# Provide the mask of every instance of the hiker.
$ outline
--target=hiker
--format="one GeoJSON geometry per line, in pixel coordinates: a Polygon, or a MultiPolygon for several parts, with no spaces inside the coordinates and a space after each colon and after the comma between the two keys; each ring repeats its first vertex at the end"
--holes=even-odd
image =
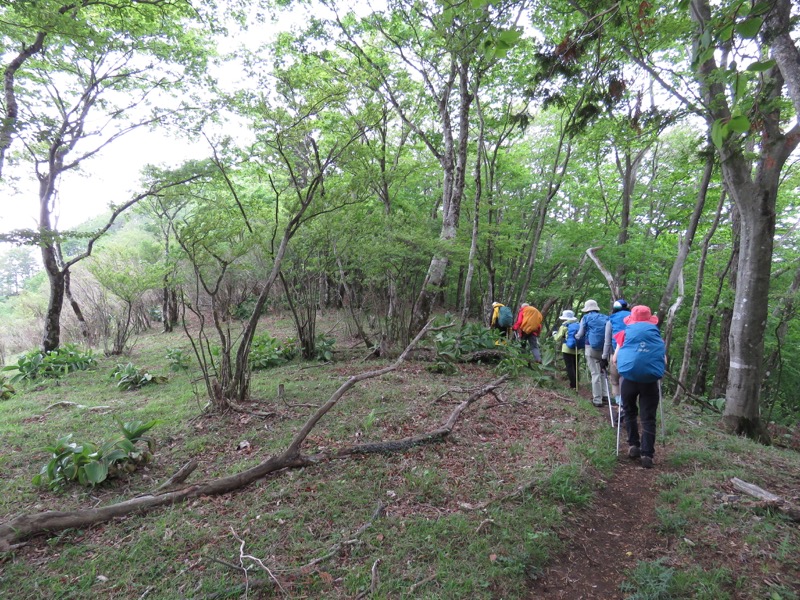
{"type": "Polygon", "coordinates": [[[613,303],[611,313],[606,324],[605,335],[605,339],[601,364],[601,368],[605,369],[609,377],[611,388],[611,393],[617,405],[621,407],[621,401],[619,375],[616,364],[611,358],[617,346],[615,335],[626,328],[624,319],[631,314],[626,300],[620,298],[613,303]]]}
{"type": "Polygon", "coordinates": [[[631,314],[625,318],[626,329],[616,334],[617,349],[612,358],[616,363],[621,379],[621,394],[629,447],[628,456],[633,459],[640,459],[642,468],[652,468],[655,448],[656,426],[657,411],[660,399],[660,380],[663,376],[666,364],[665,345],[656,326],[658,319],[646,305],[636,305],[631,310],[631,314]],[[641,422],[642,431],[640,436],[637,420],[637,414],[641,422]]]}
{"type": "Polygon", "coordinates": [[[514,322],[513,314],[510,308],[499,302],[492,302],[492,309],[493,307],[490,325],[491,329],[496,329],[501,332],[504,337],[508,337],[514,322]]]}
{"type": "Polygon", "coordinates": [[[585,340],[585,352],[586,362],[591,374],[592,392],[592,404],[596,407],[601,407],[608,402],[608,397],[604,395],[603,383],[605,375],[605,371],[601,365],[605,340],[605,329],[607,316],[601,313],[597,301],[590,299],[585,302],[582,310],[584,314],[580,321],[580,326],[574,337],[578,340],[585,340]]]}
{"type": "Polygon", "coordinates": [[[512,328],[516,332],[524,346],[526,341],[535,360],[538,364],[542,362],[541,354],[538,342],[538,337],[541,331],[542,321],[542,316],[539,310],[527,303],[522,303],[517,318],[512,328]]]}
{"type": "Polygon", "coordinates": [[[570,388],[577,389],[577,380],[579,356],[583,353],[584,344],[582,339],[579,341],[574,338],[579,328],[578,320],[575,316],[573,311],[567,309],[559,316],[559,320],[563,322],[557,331],[553,333],[553,337],[556,343],[561,342],[561,351],[565,365],[567,375],[569,382],[570,388]]]}

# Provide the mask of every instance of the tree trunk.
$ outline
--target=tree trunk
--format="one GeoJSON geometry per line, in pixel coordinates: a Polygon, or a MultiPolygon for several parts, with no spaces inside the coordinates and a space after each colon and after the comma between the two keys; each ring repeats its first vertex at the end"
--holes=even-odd
{"type": "Polygon", "coordinates": [[[677,283],[679,274],[683,268],[692,245],[705,204],[708,189],[716,161],[713,149],[709,148],[707,152],[707,157],[705,167],[698,191],[696,203],[676,258],[671,269],[670,274],[658,307],[658,315],[665,315],[677,283]]]}
{"type": "Polygon", "coordinates": [[[163,333],[169,333],[173,331],[173,324],[170,318],[170,289],[168,285],[168,276],[165,275],[164,278],[162,292],[162,315],[163,333]]]}
{"type": "Polygon", "coordinates": [[[733,310],[727,306],[721,309],[719,333],[719,347],[717,355],[715,374],[711,389],[711,398],[720,398],[725,397],[725,393],[727,388],[729,371],[728,367],[730,360],[730,335],[733,310]]]}
{"type": "Polygon", "coordinates": [[[70,271],[67,269],[64,270],[64,293],[79,323],[82,337],[89,343],[91,343],[90,331],[81,309],[80,306],[71,293],[70,278],[70,271]]]}
{"type": "MultiPolygon", "coordinates": [[[[458,121],[458,140],[454,139],[451,111],[449,104],[450,91],[446,90],[438,101],[445,149],[439,157],[443,172],[443,194],[442,223],[440,238],[445,248],[451,248],[455,242],[466,179],[467,157],[470,127],[469,118],[473,96],[470,92],[469,83],[469,58],[460,58],[453,56],[452,68],[458,79],[459,102],[458,121]]],[[[414,304],[408,336],[412,337],[424,327],[432,312],[436,297],[442,288],[449,260],[446,251],[433,256],[421,290],[414,304]]],[[[474,87],[478,87],[479,76],[475,75],[474,87]]]]}
{"type": "Polygon", "coordinates": [[[764,332],[768,313],[770,278],[775,227],[775,207],[778,183],[778,172],[763,173],[756,184],[748,185],[741,181],[750,172],[737,170],[748,166],[722,163],[726,181],[739,208],[741,237],[735,298],[731,321],[730,344],[730,358],[725,410],[723,414],[723,423],[726,430],[769,443],[769,435],[760,417],[760,396],[764,347],[764,332]]]}
{"type": "Polygon", "coordinates": [[[698,270],[689,321],[687,325],[687,330],[681,366],[678,379],[682,385],[677,385],[673,399],[673,404],[680,404],[684,389],[688,389],[688,378],[693,356],[693,346],[703,289],[703,283],[705,271],[705,265],[711,240],[718,226],[725,200],[724,190],[720,198],[712,224],[703,239],[700,258],[698,262],[698,270]]]}
{"type": "Polygon", "coordinates": [[[46,267],[49,283],[49,299],[44,324],[44,331],[41,346],[41,350],[44,352],[52,351],[58,348],[60,344],[60,319],[63,306],[65,284],[64,275],[55,265],[48,266],[49,259],[48,255],[52,255],[52,248],[42,247],[43,261],[46,267]]]}
{"type": "MultiPolygon", "coordinates": [[[[741,233],[740,252],[730,335],[730,359],[723,425],[727,431],[768,442],[769,436],[760,416],[760,388],[762,379],[764,342],[763,331],[767,319],[770,277],[776,218],[775,210],[780,173],[788,158],[800,142],[800,123],[785,133],[781,127],[788,115],[781,114],[784,87],[797,115],[800,108],[800,63],[797,43],[791,36],[792,3],[788,0],[777,0],[765,15],[756,41],[765,55],[768,50],[776,63],[763,73],[764,83],[756,93],[754,100],[759,110],[748,115],[747,135],[743,138],[731,132],[724,133],[719,141],[722,172],[726,187],[739,212],[741,233]],[[754,151],[757,155],[755,166],[751,157],[754,151]]],[[[697,67],[697,77],[707,109],[706,117],[712,132],[732,118],[734,97],[730,103],[725,81],[718,74],[725,64],[718,66],[716,53],[709,53],[697,67]]],[[[707,36],[712,17],[710,0],[691,0],[691,17],[698,25],[695,37],[695,51],[699,50],[707,36]]]]}

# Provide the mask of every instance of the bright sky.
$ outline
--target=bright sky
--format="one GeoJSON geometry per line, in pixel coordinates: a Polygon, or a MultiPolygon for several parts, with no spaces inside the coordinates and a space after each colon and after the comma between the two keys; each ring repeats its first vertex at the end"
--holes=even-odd
{"type": "MultiPolygon", "coordinates": [[[[139,183],[141,169],[147,164],[175,166],[189,158],[198,158],[209,153],[207,145],[190,143],[161,133],[142,129],[131,133],[109,145],[98,157],[86,162],[82,172],[70,172],[64,175],[59,186],[57,215],[59,229],[73,228],[86,220],[107,210],[109,203],[121,204],[141,189],[139,183]]],[[[17,193],[3,188],[5,199],[0,216],[0,232],[36,227],[38,215],[38,191],[36,182],[32,181],[17,193]]]]}
{"type": "MultiPolygon", "coordinates": [[[[72,228],[107,210],[110,203],[121,204],[142,190],[139,184],[141,169],[148,164],[170,167],[177,166],[187,160],[210,156],[211,152],[207,141],[203,139],[192,142],[164,132],[142,128],[131,132],[102,149],[97,156],[82,163],[80,172],[69,172],[63,175],[58,185],[57,209],[54,215],[58,217],[57,225],[60,230],[72,228]]],[[[32,166],[11,169],[6,161],[4,175],[15,174],[32,178],[27,182],[18,182],[19,193],[0,181],[0,233],[6,233],[16,229],[36,228],[38,221],[38,184],[33,178],[32,166]]],[[[232,51],[240,44],[253,48],[270,41],[277,33],[305,20],[290,12],[283,13],[276,23],[253,24],[249,30],[218,40],[218,50],[223,53],[232,51]]],[[[238,85],[240,71],[229,66],[215,73],[223,85],[238,85]]],[[[225,130],[226,135],[236,134],[225,130]]]]}

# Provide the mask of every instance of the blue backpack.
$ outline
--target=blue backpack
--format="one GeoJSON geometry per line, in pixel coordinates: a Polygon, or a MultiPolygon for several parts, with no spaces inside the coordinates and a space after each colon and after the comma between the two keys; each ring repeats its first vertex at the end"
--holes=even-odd
{"type": "Polygon", "coordinates": [[[567,336],[565,342],[566,346],[570,349],[585,349],[585,336],[578,340],[574,337],[580,327],[579,323],[575,322],[567,325],[567,336]]]}
{"type": "Polygon", "coordinates": [[[665,344],[657,327],[651,323],[642,322],[629,325],[625,331],[625,337],[623,345],[618,351],[617,358],[617,367],[620,374],[623,378],[640,383],[652,383],[662,378],[665,371],[665,344]]]}
{"type": "Polygon", "coordinates": [[[605,333],[606,323],[608,319],[607,315],[596,312],[590,312],[583,317],[583,321],[585,330],[585,337],[587,342],[590,347],[596,350],[602,350],[605,343],[605,333]]]}
{"type": "Polygon", "coordinates": [[[623,320],[631,314],[629,310],[621,310],[611,314],[609,318],[612,324],[612,350],[616,349],[617,345],[615,334],[626,329],[627,326],[623,320]]]}
{"type": "Polygon", "coordinates": [[[503,328],[507,328],[512,326],[514,322],[514,317],[512,312],[510,308],[506,306],[500,306],[498,313],[497,323],[499,327],[503,328]]]}

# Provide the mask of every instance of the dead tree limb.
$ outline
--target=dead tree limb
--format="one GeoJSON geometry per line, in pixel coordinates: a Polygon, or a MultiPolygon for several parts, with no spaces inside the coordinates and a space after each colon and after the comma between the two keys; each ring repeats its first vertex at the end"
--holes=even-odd
{"type": "Polygon", "coordinates": [[[800,522],[800,508],[794,506],[783,498],[755,485],[734,477],[730,481],[736,489],[750,496],[762,501],[765,507],[774,508],[791,519],[800,522]]]}
{"type": "Polygon", "coordinates": [[[588,257],[593,261],[605,278],[609,286],[613,300],[622,297],[621,291],[611,272],[606,268],[595,254],[595,250],[601,250],[603,246],[599,247],[588,248],[585,252],[588,257]]]}
{"type": "Polygon", "coordinates": [[[306,572],[317,565],[337,555],[344,546],[351,546],[360,543],[360,537],[376,520],[384,516],[385,512],[385,506],[379,502],[369,521],[360,526],[349,539],[343,540],[333,545],[324,555],[314,559],[298,568],[291,570],[298,572],[306,572]]]}
{"type": "Polygon", "coordinates": [[[320,463],[318,458],[300,455],[300,448],[309,434],[323,416],[356,384],[367,379],[381,376],[396,370],[400,366],[412,349],[430,329],[430,321],[417,335],[394,363],[384,368],[352,376],[336,390],[329,400],[311,416],[294,438],[286,450],[243,472],[179,489],[143,495],[109,506],[73,511],[49,511],[33,514],[22,514],[0,524],[0,551],[8,551],[18,547],[19,542],[38,534],[72,528],[82,528],[131,514],[147,512],[155,508],[175,504],[203,496],[222,495],[245,487],[272,473],[287,469],[304,467],[320,463]]]}
{"type": "Polygon", "coordinates": [[[195,459],[191,459],[173,475],[163,483],[156,489],[156,492],[162,491],[184,482],[198,466],[198,461],[195,459]]]}
{"type": "Polygon", "coordinates": [[[447,437],[452,431],[460,415],[472,404],[483,396],[491,392],[508,380],[509,375],[505,375],[487,384],[472,394],[455,408],[443,425],[432,431],[417,436],[413,436],[398,440],[386,442],[367,443],[340,450],[334,454],[335,458],[357,454],[384,453],[407,450],[413,447],[440,441],[447,437]]]}

